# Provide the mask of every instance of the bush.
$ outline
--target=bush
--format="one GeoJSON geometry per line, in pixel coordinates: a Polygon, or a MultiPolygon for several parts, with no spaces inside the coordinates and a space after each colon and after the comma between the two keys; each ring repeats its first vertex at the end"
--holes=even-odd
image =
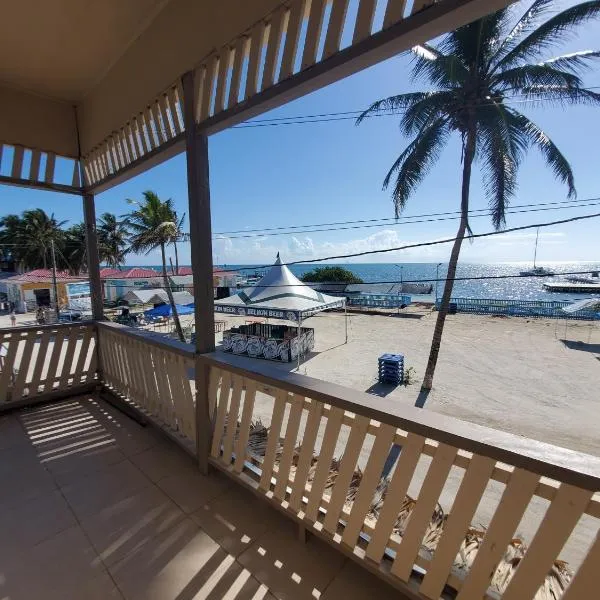
{"type": "Polygon", "coordinates": [[[303,282],[324,282],[347,283],[363,283],[362,279],[349,270],[341,267],[319,267],[306,273],[301,278],[303,282]]]}

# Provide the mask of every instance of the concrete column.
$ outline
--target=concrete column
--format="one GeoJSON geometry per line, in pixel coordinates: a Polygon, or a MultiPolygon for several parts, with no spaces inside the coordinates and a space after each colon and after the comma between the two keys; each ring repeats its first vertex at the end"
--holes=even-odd
{"type": "Polygon", "coordinates": [[[183,111],[186,136],[186,151],[191,251],[195,309],[196,359],[195,364],[196,394],[197,451],[200,471],[208,475],[208,460],[212,430],[210,418],[208,391],[209,369],[200,359],[200,355],[214,351],[214,300],[211,225],[209,173],[208,137],[198,130],[195,121],[195,107],[196,103],[193,71],[183,75],[183,90],[184,102],[183,111]]]}
{"type": "Polygon", "coordinates": [[[90,285],[92,312],[94,320],[103,320],[103,294],[100,276],[99,259],[96,227],[95,204],[93,194],[86,194],[83,196],[84,216],[84,220],[86,232],[87,254],[88,271],[90,280],[90,285]]]}

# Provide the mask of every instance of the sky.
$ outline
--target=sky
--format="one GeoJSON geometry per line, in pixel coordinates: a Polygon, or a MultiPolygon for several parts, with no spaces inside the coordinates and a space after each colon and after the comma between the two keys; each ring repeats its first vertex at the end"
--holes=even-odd
{"type": "MultiPolygon", "coordinates": [[[[392,163],[409,141],[398,129],[398,115],[367,119],[358,127],[350,120],[281,126],[233,128],[212,136],[209,141],[213,244],[213,259],[216,264],[270,264],[278,251],[286,261],[307,259],[379,249],[453,237],[459,222],[455,220],[409,224],[389,220],[384,226],[273,236],[225,232],[394,217],[394,210],[389,191],[382,190],[382,181],[392,163]]],[[[273,118],[361,110],[382,97],[414,90],[429,89],[410,77],[410,55],[404,54],[379,64],[261,116],[256,119],[273,118]]],[[[600,198],[598,143],[600,139],[600,109],[587,107],[560,108],[544,104],[519,103],[514,105],[544,129],[572,163],[579,200],[600,198]]],[[[96,197],[97,216],[107,211],[120,215],[128,212],[127,198],[140,199],[143,191],[151,189],[164,198],[173,198],[179,214],[188,213],[185,156],[180,155],[96,197]]],[[[404,216],[456,211],[459,207],[461,166],[459,138],[453,138],[407,205],[404,216]]],[[[600,220],[590,220],[541,229],[537,261],[600,261],[598,234],[600,220]]],[[[532,261],[535,230],[502,235],[464,244],[460,260],[467,262],[532,261]]],[[[535,150],[528,154],[521,167],[514,205],[566,201],[567,188],[558,183],[535,150]]],[[[62,220],[82,221],[81,201],[74,196],[3,186],[0,193],[4,213],[40,207],[62,220]]],[[[355,258],[361,262],[446,262],[451,244],[355,258]]],[[[591,201],[590,206],[507,216],[507,228],[560,219],[600,211],[591,201]]],[[[577,37],[547,56],[600,47],[600,20],[580,28],[577,37]]],[[[487,208],[479,170],[476,165],[471,187],[471,209],[487,208]]],[[[128,264],[159,264],[159,251],[144,256],[129,255],[128,264]]],[[[473,218],[471,224],[475,234],[493,230],[489,217],[473,218]]],[[[600,86],[600,61],[583,77],[587,86],[600,86]]],[[[180,264],[190,264],[190,243],[181,243],[180,264]]],[[[560,1],[558,8],[575,2],[560,1]]]]}

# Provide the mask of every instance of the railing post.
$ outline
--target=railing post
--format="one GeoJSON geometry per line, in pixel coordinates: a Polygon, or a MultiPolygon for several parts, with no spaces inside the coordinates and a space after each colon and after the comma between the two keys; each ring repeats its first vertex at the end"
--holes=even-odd
{"type": "Polygon", "coordinates": [[[93,194],[84,194],[83,198],[85,231],[86,231],[87,259],[90,284],[91,300],[92,312],[94,320],[103,320],[103,296],[100,275],[98,247],[97,238],[95,208],[94,198],[93,194]]]}
{"type": "Polygon", "coordinates": [[[211,229],[208,140],[207,135],[197,130],[195,119],[195,107],[197,100],[195,96],[194,72],[187,72],[183,77],[183,111],[185,130],[190,229],[191,255],[194,291],[196,348],[195,367],[196,393],[196,428],[197,452],[199,467],[204,474],[208,474],[208,461],[212,430],[210,421],[208,389],[209,377],[209,367],[201,359],[200,355],[214,350],[214,298],[211,229]]]}

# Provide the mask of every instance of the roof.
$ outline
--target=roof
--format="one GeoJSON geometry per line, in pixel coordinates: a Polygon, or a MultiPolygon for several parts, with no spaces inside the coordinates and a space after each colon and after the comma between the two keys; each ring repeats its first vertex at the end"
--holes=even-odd
{"type": "MultiPolygon", "coordinates": [[[[38,282],[43,283],[48,283],[52,282],[52,271],[49,269],[38,269],[6,278],[5,281],[13,283],[34,283],[38,282]]],[[[83,274],[76,276],[71,275],[68,271],[56,271],[56,277],[58,281],[67,282],[71,282],[84,281],[88,279],[88,274],[83,274]]]]}
{"type": "Polygon", "coordinates": [[[264,277],[260,279],[255,286],[245,288],[237,294],[220,300],[215,300],[215,311],[243,315],[265,316],[295,321],[310,316],[328,308],[343,307],[346,299],[325,295],[315,290],[298,279],[282,262],[278,253],[274,264],[264,277]]]}
{"type": "Polygon", "coordinates": [[[118,269],[105,267],[100,269],[100,275],[101,279],[108,278],[114,275],[120,274],[122,272],[118,269]]]}
{"type": "MultiPolygon", "coordinates": [[[[155,288],[153,289],[129,290],[123,297],[123,299],[132,304],[153,304],[168,303],[168,297],[166,291],[161,288],[155,288]]],[[[173,292],[173,296],[176,304],[186,305],[194,302],[194,298],[193,295],[186,291],[182,292],[173,292]]]]}
{"type": "Polygon", "coordinates": [[[134,267],[124,271],[116,269],[102,269],[101,273],[101,277],[105,279],[143,279],[160,277],[161,273],[153,269],[147,268],[134,267]],[[104,270],[108,272],[107,274],[103,274],[104,270]]]}
{"type": "Polygon", "coordinates": [[[193,272],[191,267],[179,267],[176,272],[176,276],[184,276],[193,275],[193,272]]]}

